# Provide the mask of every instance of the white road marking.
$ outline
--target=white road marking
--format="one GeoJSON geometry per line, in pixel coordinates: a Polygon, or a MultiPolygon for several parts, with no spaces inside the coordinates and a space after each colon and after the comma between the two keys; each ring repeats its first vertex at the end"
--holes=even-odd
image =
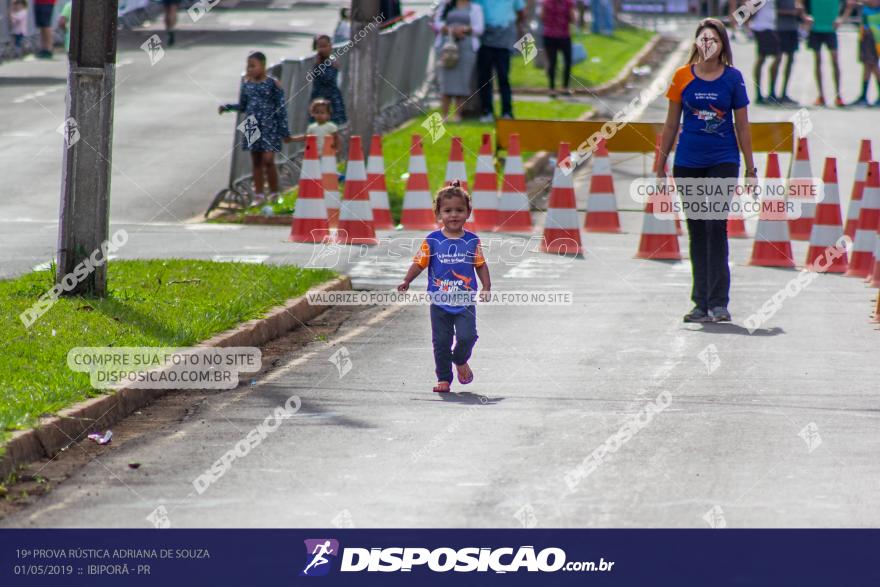
{"type": "Polygon", "coordinates": [[[213,261],[218,262],[245,263],[250,264],[262,264],[270,256],[266,255],[214,255],[212,258],[213,261]]]}
{"type": "Polygon", "coordinates": [[[58,91],[66,88],[66,85],[60,85],[54,87],[36,91],[25,95],[20,97],[13,100],[13,103],[18,104],[23,103],[27,101],[36,99],[58,91]]]}

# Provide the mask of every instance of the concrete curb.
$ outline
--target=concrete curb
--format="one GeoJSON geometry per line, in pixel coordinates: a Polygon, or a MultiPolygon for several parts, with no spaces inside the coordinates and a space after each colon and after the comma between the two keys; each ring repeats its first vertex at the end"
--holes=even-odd
{"type": "MultiPolygon", "coordinates": [[[[14,432],[11,438],[4,446],[5,452],[0,458],[0,482],[20,466],[44,458],[51,458],[67,447],[83,438],[89,433],[103,431],[163,395],[170,390],[157,390],[124,388],[113,394],[85,400],[58,412],[55,416],[42,418],[36,427],[28,430],[14,432]]],[[[206,347],[259,346],[290,331],[325,311],[330,306],[316,306],[309,304],[308,299],[303,295],[267,312],[264,317],[248,321],[234,328],[219,334],[195,346],[206,347]]],[[[352,289],[350,277],[344,276],[309,291],[322,292],[348,290],[352,289]]]]}
{"type": "MultiPolygon", "coordinates": [[[[633,69],[639,65],[656,47],[662,38],[662,34],[657,33],[648,41],[643,48],[633,56],[613,79],[597,86],[586,88],[573,88],[575,95],[603,95],[611,92],[624,85],[631,75],[633,69]]],[[[529,95],[545,95],[550,91],[546,88],[513,88],[514,95],[518,94],[529,95]]]]}

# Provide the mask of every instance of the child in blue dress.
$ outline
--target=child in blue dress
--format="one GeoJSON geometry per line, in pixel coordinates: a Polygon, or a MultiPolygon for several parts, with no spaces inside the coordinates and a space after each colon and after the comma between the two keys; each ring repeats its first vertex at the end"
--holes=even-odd
{"type": "Polygon", "coordinates": [[[241,83],[239,102],[219,106],[219,113],[234,111],[244,113],[246,117],[239,128],[242,134],[242,149],[250,151],[252,162],[252,174],[256,198],[253,204],[259,204],[265,201],[264,186],[267,180],[271,196],[277,195],[279,188],[278,175],[274,159],[275,153],[282,151],[282,142],[290,142],[286,103],[284,92],[279,81],[268,75],[266,69],[266,56],[261,52],[252,52],[247,59],[246,74],[241,83]]]}
{"type": "Polygon", "coordinates": [[[471,197],[456,179],[450,186],[441,189],[435,198],[434,209],[442,228],[427,235],[404,279],[397,289],[402,292],[408,290],[410,284],[424,269],[428,267],[428,292],[436,296],[430,307],[435,370],[438,382],[432,391],[441,393],[450,391],[453,363],[456,368],[459,383],[463,385],[472,382],[474,375],[468,364],[477,337],[474,298],[476,280],[478,276],[485,296],[491,289],[489,270],[482,253],[479,236],[462,228],[471,211],[471,197]]]}

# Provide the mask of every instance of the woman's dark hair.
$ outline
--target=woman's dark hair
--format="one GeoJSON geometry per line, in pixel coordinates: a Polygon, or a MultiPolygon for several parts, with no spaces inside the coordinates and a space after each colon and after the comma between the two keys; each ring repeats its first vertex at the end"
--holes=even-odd
{"type": "Polygon", "coordinates": [[[247,59],[255,59],[259,61],[265,67],[267,60],[265,54],[259,51],[254,51],[249,53],[247,59]]]}
{"type": "Polygon", "coordinates": [[[453,180],[450,185],[440,189],[437,193],[434,203],[434,212],[439,217],[442,200],[459,197],[464,200],[468,211],[472,210],[471,198],[470,194],[462,188],[460,180],[453,180]]]}
{"type": "MultiPolygon", "coordinates": [[[[720,59],[721,63],[729,66],[733,66],[733,59],[732,50],[728,35],[725,26],[720,20],[713,18],[707,18],[700,21],[696,30],[695,39],[699,38],[700,34],[704,29],[709,28],[713,30],[718,36],[722,45],[720,59]]],[[[691,51],[688,61],[689,65],[700,62],[700,54],[698,49],[695,45],[691,51]]]]}

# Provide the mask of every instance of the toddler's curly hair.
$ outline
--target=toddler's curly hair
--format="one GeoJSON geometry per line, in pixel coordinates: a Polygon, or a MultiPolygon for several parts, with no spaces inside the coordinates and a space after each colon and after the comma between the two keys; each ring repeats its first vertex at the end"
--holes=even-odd
{"type": "Polygon", "coordinates": [[[443,200],[458,197],[462,198],[465,202],[468,212],[472,210],[471,194],[461,187],[461,180],[453,180],[451,184],[440,189],[437,193],[434,202],[434,212],[439,217],[440,213],[441,204],[443,200]]]}

